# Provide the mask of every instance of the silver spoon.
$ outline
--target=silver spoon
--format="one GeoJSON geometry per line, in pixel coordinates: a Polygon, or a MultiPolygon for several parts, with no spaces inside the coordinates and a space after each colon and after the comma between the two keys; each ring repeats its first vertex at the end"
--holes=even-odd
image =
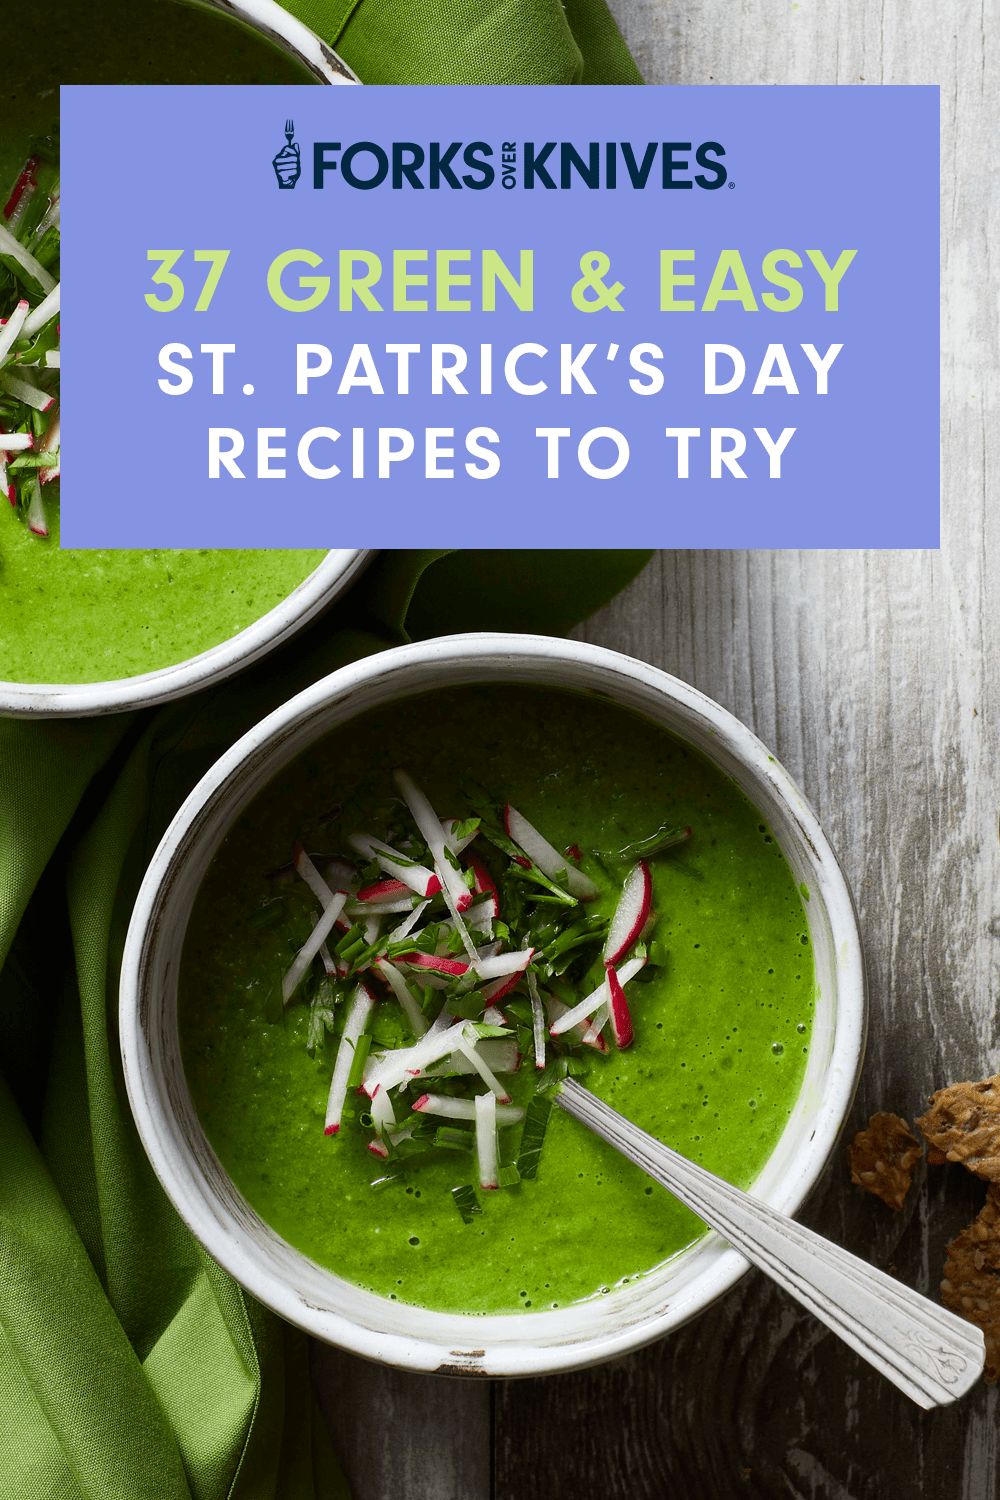
{"type": "Polygon", "coordinates": [[[966,1393],[980,1376],[986,1356],[982,1331],[832,1243],[666,1147],[573,1080],[568,1078],[555,1096],[561,1108],[588,1127],[671,1192],[755,1266],[765,1272],[916,1403],[926,1409],[951,1403],[966,1393]]]}

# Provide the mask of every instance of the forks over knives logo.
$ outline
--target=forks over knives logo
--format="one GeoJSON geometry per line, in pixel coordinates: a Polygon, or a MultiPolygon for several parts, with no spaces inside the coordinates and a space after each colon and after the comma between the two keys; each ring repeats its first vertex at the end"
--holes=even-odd
{"type": "Polygon", "coordinates": [[[294,189],[301,174],[300,146],[293,141],[294,131],[294,121],[286,118],[284,130],[286,142],[273,159],[272,163],[278,182],[279,189],[294,189]]]}

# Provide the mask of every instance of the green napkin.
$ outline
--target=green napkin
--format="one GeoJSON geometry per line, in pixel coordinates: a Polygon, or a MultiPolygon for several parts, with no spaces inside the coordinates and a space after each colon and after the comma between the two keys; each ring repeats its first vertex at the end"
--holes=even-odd
{"type": "Polygon", "coordinates": [[[142,1151],[125,1099],[117,1039],[117,977],[131,906],[149,856],[184,796],[219,755],[262,716],[300,689],[344,663],[406,640],[472,628],[564,631],[623,588],[647,559],[647,552],[384,553],[341,604],[280,652],[227,684],[155,711],[75,723],[0,720],[0,1327],[0,1500],[329,1500],[348,1495],[309,1392],[305,1339],[254,1301],[200,1249],[166,1199],[142,1151]]]}
{"type": "Polygon", "coordinates": [[[365,84],[641,84],[642,80],[604,0],[441,0],[285,0],[285,7],[334,47],[365,84]]]}

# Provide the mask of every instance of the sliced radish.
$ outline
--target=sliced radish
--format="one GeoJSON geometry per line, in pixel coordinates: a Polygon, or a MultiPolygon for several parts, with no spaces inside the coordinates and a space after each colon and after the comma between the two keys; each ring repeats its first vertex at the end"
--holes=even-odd
{"type": "Polygon", "coordinates": [[[365,943],[370,946],[376,942],[380,935],[381,931],[382,917],[372,912],[369,907],[367,914],[361,918],[365,943]]]}
{"type": "Polygon", "coordinates": [[[362,1085],[370,1098],[379,1086],[391,1088],[411,1078],[419,1076],[424,1068],[455,1051],[464,1039],[469,1023],[458,1021],[437,1032],[430,1028],[425,1036],[409,1048],[396,1049],[380,1059],[362,1085]]]}
{"type": "Polygon", "coordinates": [[[428,1030],[427,1037],[435,1036],[452,1026],[455,1021],[455,1017],[447,1010],[447,1006],[445,1005],[431,1024],[428,1030]]]}
{"type": "MultiPolygon", "coordinates": [[[[480,1039],[475,1049],[483,1061],[496,1073],[512,1073],[518,1071],[521,1058],[515,1038],[480,1039]]],[[[456,1053],[447,1061],[425,1069],[425,1077],[437,1077],[467,1075],[477,1071],[463,1053],[456,1053]]]]}
{"type": "Polygon", "coordinates": [[[457,977],[466,974],[470,967],[467,963],[442,955],[433,955],[416,951],[398,956],[400,961],[408,966],[457,977]]]}
{"type": "MultiPolygon", "coordinates": [[[[550,1025],[550,1035],[556,1037],[575,1028],[592,1016],[597,1020],[597,1012],[607,1003],[606,984],[602,983],[574,1007],[570,1008],[562,1006],[557,1020],[550,1025]]],[[[616,975],[620,987],[631,980],[642,968],[646,962],[646,958],[633,958],[621,966],[616,975]]]]}
{"type": "Polygon", "coordinates": [[[549,879],[565,871],[567,875],[567,888],[570,894],[586,902],[598,897],[599,890],[595,883],[580,871],[574,868],[534,827],[525,817],[507,803],[504,810],[504,823],[508,835],[549,879]]]}
{"type": "Polygon", "coordinates": [[[410,934],[429,905],[429,900],[425,900],[410,912],[406,919],[390,932],[388,936],[390,943],[400,942],[410,934]]]}
{"type": "Polygon", "coordinates": [[[461,820],[454,818],[447,818],[441,821],[442,832],[445,844],[451,852],[457,856],[463,852],[478,836],[478,828],[460,839],[455,839],[453,835],[454,826],[461,820]]]}
{"type": "Polygon", "coordinates": [[[395,781],[431,853],[438,874],[459,913],[465,910],[472,904],[472,897],[460,872],[451,861],[455,858],[446,847],[442,826],[426,796],[403,770],[395,770],[394,776],[395,781]]]}
{"type": "Polygon", "coordinates": [[[535,1065],[537,1069],[545,1069],[546,1037],[545,1016],[534,972],[529,969],[527,975],[527,982],[531,1001],[533,1022],[533,1046],[535,1057],[535,1065]]]}
{"type": "Polygon", "coordinates": [[[387,1159],[389,1154],[387,1146],[378,1138],[374,1138],[368,1142],[367,1149],[373,1154],[381,1159],[387,1159]]]}
{"type": "MultiPolygon", "coordinates": [[[[492,924],[497,912],[496,902],[491,896],[474,903],[462,916],[468,930],[492,938],[492,924]]],[[[459,930],[454,918],[440,924],[443,936],[459,930]]]]}
{"type": "Polygon", "coordinates": [[[356,990],[337,1054],[328,1099],[324,1131],[327,1136],[339,1132],[343,1109],[357,1041],[365,1030],[375,1006],[375,1000],[362,983],[356,990]]]}
{"type": "Polygon", "coordinates": [[[491,896],[499,909],[499,897],[497,888],[486,866],[474,853],[469,858],[469,865],[473,872],[474,878],[474,888],[477,894],[485,896],[491,896]]]}
{"type": "Polygon", "coordinates": [[[320,944],[319,955],[325,971],[329,977],[346,977],[348,966],[339,964],[332,954],[327,944],[320,944]]]}
{"type": "MultiPolygon", "coordinates": [[[[37,169],[40,158],[36,155],[32,155],[27,161],[21,171],[6,204],[3,209],[3,218],[9,221],[13,218],[21,200],[26,191],[32,190],[37,186],[37,169]]],[[[28,191],[29,202],[32,192],[28,191]]]]}
{"type": "Polygon", "coordinates": [[[487,983],[480,992],[486,1006],[493,1005],[517,986],[523,975],[523,969],[512,974],[495,979],[487,983]]]}
{"type": "Polygon", "coordinates": [[[408,860],[389,845],[365,835],[354,834],[349,837],[350,845],[367,859],[376,861],[388,875],[399,880],[421,897],[431,897],[440,891],[440,880],[434,872],[415,862],[408,860]]]}
{"type": "Polygon", "coordinates": [[[54,467],[42,469],[38,471],[39,485],[45,485],[60,478],[60,465],[54,467]]]}
{"type": "Polygon", "coordinates": [[[416,1000],[410,991],[402,975],[392,962],[384,958],[376,961],[374,968],[385,977],[393,990],[406,1016],[413,1034],[417,1039],[428,1031],[428,1023],[416,1000]]]}
{"type": "Polygon", "coordinates": [[[408,894],[405,899],[389,900],[382,902],[361,902],[354,898],[349,899],[345,908],[346,915],[354,921],[365,921],[374,914],[378,916],[391,916],[409,913],[412,908],[412,896],[408,894]]]}
{"type": "Polygon", "coordinates": [[[506,1026],[506,1018],[502,1012],[495,1006],[489,1006],[484,1010],[483,1019],[484,1023],[491,1025],[502,1026],[506,1026]]]}
{"type": "Polygon", "coordinates": [[[282,989],[284,1005],[287,1005],[321,946],[326,940],[346,900],[344,893],[340,892],[333,895],[304,946],[299,951],[291,967],[283,979],[282,989]]]}
{"type": "Polygon", "coordinates": [[[634,1036],[632,1020],[625,994],[614,966],[609,963],[606,967],[609,1014],[614,1040],[620,1051],[632,1043],[634,1036]]]}
{"type": "Polygon", "coordinates": [[[374,1127],[380,1139],[386,1128],[396,1124],[395,1116],[389,1091],[384,1088],[379,1088],[371,1100],[371,1113],[374,1127]]]}
{"type": "MultiPolygon", "coordinates": [[[[433,972],[422,969],[419,971],[421,988],[429,988],[446,991],[454,980],[433,972]]],[[[403,962],[397,958],[395,962],[403,962]]]]}
{"type": "MultiPolygon", "coordinates": [[[[456,1098],[428,1093],[421,1096],[411,1107],[415,1111],[463,1121],[476,1119],[476,1105],[474,1100],[456,1098]]],[[[524,1118],[524,1110],[516,1106],[497,1106],[496,1111],[496,1121],[498,1126],[510,1126],[521,1122],[524,1118]]]]}
{"type": "Polygon", "coordinates": [[[617,964],[638,938],[646,922],[650,910],[652,887],[650,871],[645,861],[641,861],[629,872],[611,922],[603,954],[604,964],[617,964]]]}
{"type": "Polygon", "coordinates": [[[498,1189],[497,1111],[495,1098],[492,1092],[475,1097],[476,1142],[480,1188],[485,1189],[498,1189]]]}
{"type": "Polygon", "coordinates": [[[44,298],[42,302],[24,319],[21,337],[26,338],[31,338],[60,311],[60,287],[58,283],[44,298]]]}
{"type": "Polygon", "coordinates": [[[7,434],[0,432],[0,450],[8,453],[31,450],[34,444],[33,436],[29,433],[15,433],[7,434]]]}
{"type": "Polygon", "coordinates": [[[505,954],[499,954],[493,957],[483,958],[475,965],[476,971],[481,979],[489,981],[513,975],[520,976],[526,971],[534,955],[534,947],[505,954]]]}
{"type": "Polygon", "coordinates": [[[333,889],[341,889],[353,894],[358,888],[359,880],[356,868],[346,860],[338,857],[317,856],[322,859],[322,874],[333,889]]]}
{"type": "MultiPolygon", "coordinates": [[[[293,865],[298,874],[303,878],[324,909],[332,902],[335,892],[321,875],[300,841],[296,841],[293,847],[293,865]]],[[[345,895],[347,888],[342,888],[345,895]]]]}
{"type": "Polygon", "coordinates": [[[37,536],[47,537],[49,533],[46,516],[39,483],[36,478],[31,487],[31,497],[27,513],[27,524],[30,531],[37,536]]]}
{"type": "Polygon", "coordinates": [[[25,249],[9,230],[0,223],[0,254],[8,256],[18,262],[21,266],[41,288],[43,294],[48,294],[57,284],[52,276],[30,252],[25,249]]]}
{"type": "MultiPolygon", "coordinates": [[[[607,1045],[602,1037],[598,1032],[590,1041],[588,1021],[583,1021],[570,1028],[571,1033],[579,1039],[602,1053],[607,1053],[607,1045]]],[[[557,998],[547,994],[544,1001],[547,1018],[550,1025],[569,1012],[569,1008],[557,998]]]]}
{"type": "Polygon", "coordinates": [[[407,895],[407,904],[409,904],[408,894],[411,888],[401,881],[393,878],[388,878],[362,887],[356,893],[355,900],[360,903],[375,902],[380,903],[392,900],[402,895],[407,895]]]}
{"type": "Polygon", "coordinates": [[[476,1049],[475,1042],[464,1038],[458,1043],[458,1049],[471,1063],[473,1067],[490,1089],[500,1103],[506,1105],[510,1104],[510,1094],[486,1063],[476,1049]]]}
{"type": "Polygon", "coordinates": [[[54,406],[55,396],[12,374],[8,368],[0,369],[0,386],[17,399],[36,410],[43,412],[54,406]]]}

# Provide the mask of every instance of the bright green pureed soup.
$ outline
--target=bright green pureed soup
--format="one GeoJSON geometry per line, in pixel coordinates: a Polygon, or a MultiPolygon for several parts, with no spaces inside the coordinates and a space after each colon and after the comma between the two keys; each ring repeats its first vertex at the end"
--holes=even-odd
{"type": "Polygon", "coordinates": [[[49,538],[34,537],[7,504],[0,505],[0,680],[28,683],[86,683],[120,679],[182,662],[236,635],[282,601],[324,559],[324,550],[110,550],[59,549],[59,508],[51,507],[49,538]]]}
{"type": "MultiPolygon", "coordinates": [[[[285,598],[319,564],[324,550],[136,551],[59,549],[58,483],[45,487],[49,539],[35,538],[9,506],[0,503],[0,680],[28,683],[82,683],[119,679],[179,663],[235,635],[285,598]]],[[[106,0],[88,8],[73,0],[47,0],[45,5],[21,8],[9,37],[17,41],[0,117],[0,191],[11,186],[31,151],[57,155],[59,84],[303,84],[317,81],[267,40],[226,16],[166,0],[106,0]]],[[[105,483],[130,485],[141,505],[143,491],[128,452],[112,437],[106,450],[97,445],[87,462],[101,466],[105,483]]],[[[107,199],[109,225],[127,209],[128,185],[115,182],[113,163],[95,164],[95,193],[107,199]]],[[[127,107],[123,102],[123,128],[127,128],[127,107]]]]}
{"type": "MultiPolygon", "coordinates": [[[[813,1011],[814,970],[803,905],[786,862],[757,810],[709,760],[664,731],[602,701],[566,693],[507,686],[457,689],[411,699],[364,716],[321,740],[277,777],[238,820],[205,876],[188,928],[180,981],[180,1034],[186,1072],[199,1118],[222,1164],[257,1212],[297,1249],[359,1286],[391,1298],[444,1311],[475,1313],[546,1309],[595,1295],[651,1270],[700,1237],[704,1226],[669,1194],[557,1108],[552,1111],[535,1179],[478,1195],[483,1214],[463,1223],[449,1190],[476,1181],[475,1159],[458,1155],[409,1168],[397,1183],[373,1190],[386,1167],[367,1151],[371,1130],[348,1118],[338,1136],[324,1137],[324,1112],[337,1040],[331,1035],[312,1060],[306,1049],[309,1007],[297,997],[274,1022],[274,983],[310,932],[316,901],[300,879],[279,888],[285,917],[275,926],[258,925],[276,890],[265,874],[287,863],[295,836],[310,850],[345,851],[348,834],[387,816],[394,766],[404,766],[444,817],[468,813],[458,789],[471,777],[514,805],[558,848],[618,849],[666,824],[691,824],[691,841],[650,860],[657,937],[669,956],[652,981],[627,987],[636,1039],[627,1051],[588,1054],[585,1085],[654,1135],[742,1187],[755,1179],[783,1130],[802,1083],[813,1011]]],[[[583,866],[602,886],[598,909],[612,912],[629,865],[601,867],[585,858],[583,866]]],[[[512,1080],[513,1103],[526,1104],[538,1081],[530,1057],[512,1080]]],[[[373,1029],[401,1027],[396,1001],[378,1005],[373,1029]]],[[[520,1126],[499,1131],[502,1163],[517,1155],[520,1126]]]]}

